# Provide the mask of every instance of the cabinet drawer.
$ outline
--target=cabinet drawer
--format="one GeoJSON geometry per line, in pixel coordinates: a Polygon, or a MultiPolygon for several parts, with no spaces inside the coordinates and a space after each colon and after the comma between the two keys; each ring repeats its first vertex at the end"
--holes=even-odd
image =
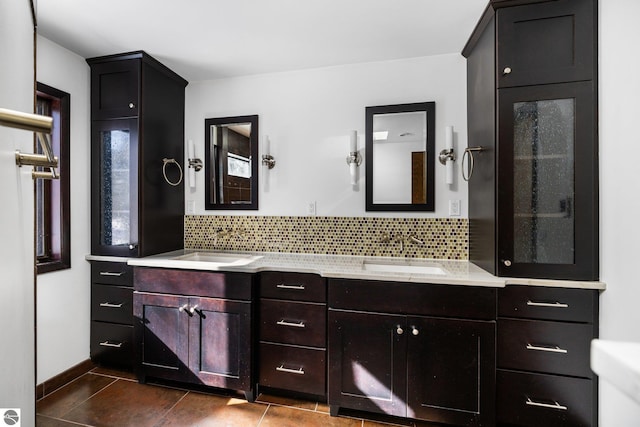
{"type": "Polygon", "coordinates": [[[285,345],[262,343],[260,346],[259,385],[317,395],[325,395],[325,384],[326,350],[303,348],[285,345]]]}
{"type": "Polygon", "coordinates": [[[528,318],[548,320],[557,320],[592,323],[597,316],[597,306],[598,290],[593,290],[537,287],[533,286],[507,286],[498,292],[498,315],[506,317],[528,318]]]}
{"type": "Polygon", "coordinates": [[[95,362],[103,364],[133,367],[133,326],[107,323],[93,321],[91,324],[91,340],[90,345],[91,359],[95,362]]]}
{"type": "Polygon", "coordinates": [[[107,284],[133,287],[133,280],[132,267],[123,262],[93,261],[91,263],[91,283],[107,284]]]}
{"type": "Polygon", "coordinates": [[[93,320],[133,325],[133,288],[125,287],[93,284],[91,292],[91,316],[93,320]]]}
{"type": "Polygon", "coordinates": [[[369,311],[385,313],[422,315],[444,317],[452,317],[491,320],[496,319],[496,288],[417,283],[391,282],[363,280],[329,279],[329,307],[337,309],[369,311]]]}
{"type": "Polygon", "coordinates": [[[241,300],[251,300],[252,294],[253,275],[246,273],[230,273],[159,268],[135,267],[134,275],[135,290],[149,292],[218,298],[241,300]]]}
{"type": "Polygon", "coordinates": [[[318,275],[300,273],[278,272],[262,272],[260,278],[260,287],[261,297],[279,299],[315,302],[326,302],[326,280],[318,275]]]}
{"type": "Polygon", "coordinates": [[[531,371],[552,373],[584,377],[592,377],[592,372],[589,365],[590,342],[594,335],[592,325],[529,320],[499,319],[498,326],[497,364],[499,368],[519,369],[531,371]]]}
{"type": "Polygon", "coordinates": [[[594,386],[591,380],[540,374],[529,374],[498,370],[497,375],[497,420],[499,424],[506,424],[516,426],[590,426],[595,425],[595,414],[597,403],[594,398],[594,386]]]}
{"type": "Polygon", "coordinates": [[[260,304],[260,341],[267,341],[317,347],[326,347],[326,305],[321,304],[293,302],[261,299],[260,304]]]}

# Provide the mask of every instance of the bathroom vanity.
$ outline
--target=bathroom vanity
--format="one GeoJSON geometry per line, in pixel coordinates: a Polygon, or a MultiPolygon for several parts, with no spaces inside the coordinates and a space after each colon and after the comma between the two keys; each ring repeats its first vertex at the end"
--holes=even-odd
{"type": "MultiPolygon", "coordinates": [[[[453,425],[476,426],[511,425],[535,426],[543,419],[547,425],[597,426],[597,379],[589,368],[589,344],[598,334],[598,299],[604,283],[495,277],[468,261],[456,261],[302,254],[209,252],[182,250],[155,256],[127,259],[133,275],[132,363],[140,381],[155,378],[240,391],[251,401],[260,391],[326,400],[333,416],[355,410],[453,425]]],[[[99,261],[101,257],[89,256],[90,260],[99,261]]]]}

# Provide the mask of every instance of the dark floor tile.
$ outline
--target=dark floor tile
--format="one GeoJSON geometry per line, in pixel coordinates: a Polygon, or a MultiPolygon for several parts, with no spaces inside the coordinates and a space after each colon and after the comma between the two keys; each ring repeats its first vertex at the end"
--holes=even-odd
{"type": "Polygon", "coordinates": [[[268,403],[276,405],[291,407],[309,410],[314,411],[318,403],[309,401],[287,397],[268,395],[270,394],[260,394],[256,400],[256,402],[264,403],[268,403]]]}
{"type": "Polygon", "coordinates": [[[115,382],[65,415],[64,419],[97,427],[123,427],[130,426],[141,427],[152,426],[160,420],[181,398],[185,396],[186,392],[178,390],[141,384],[126,380],[116,380],[115,382]]]}
{"type": "Polygon", "coordinates": [[[219,426],[230,427],[248,427],[257,426],[269,405],[254,403],[250,403],[245,400],[231,397],[226,397],[190,392],[178,402],[162,420],[155,425],[159,427],[215,427],[219,426]]]}
{"type": "Polygon", "coordinates": [[[320,402],[317,404],[316,411],[325,413],[329,413],[330,411],[329,405],[325,403],[320,402]]]}
{"type": "Polygon", "coordinates": [[[68,422],[58,419],[52,418],[42,415],[36,415],[36,427],[78,427],[78,424],[68,422]]]}
{"type": "Polygon", "coordinates": [[[74,408],[116,380],[112,378],[95,375],[88,373],[78,378],[72,382],[60,388],[36,403],[36,413],[59,418],[74,408]]]}
{"type": "Polygon", "coordinates": [[[362,427],[362,420],[343,417],[331,417],[330,415],[318,412],[299,409],[289,407],[270,405],[259,427],[298,427],[302,426],[309,427],[362,427]]]}
{"type": "Polygon", "coordinates": [[[119,370],[103,367],[97,367],[93,369],[92,368],[91,372],[97,374],[108,376],[125,379],[133,380],[137,381],[137,377],[136,377],[135,373],[128,371],[123,370],[119,370]]]}

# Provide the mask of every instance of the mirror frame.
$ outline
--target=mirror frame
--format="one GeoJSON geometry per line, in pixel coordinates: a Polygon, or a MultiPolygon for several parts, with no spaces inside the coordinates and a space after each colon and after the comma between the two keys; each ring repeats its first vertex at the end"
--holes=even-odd
{"type": "Polygon", "coordinates": [[[259,159],[258,158],[258,142],[259,140],[258,115],[249,115],[245,116],[237,116],[217,118],[205,118],[205,210],[258,210],[258,195],[259,191],[258,172],[259,159]],[[216,125],[238,124],[239,123],[251,123],[250,145],[251,165],[251,194],[250,203],[242,204],[220,203],[212,203],[209,197],[212,185],[212,174],[216,175],[216,168],[213,164],[212,153],[210,147],[211,132],[210,131],[211,126],[216,125]]]}
{"type": "Polygon", "coordinates": [[[414,211],[435,212],[435,169],[436,165],[435,158],[435,102],[414,103],[378,106],[366,107],[365,142],[366,188],[366,211],[414,211]],[[426,159],[427,169],[425,187],[426,185],[426,203],[416,204],[408,203],[404,204],[400,203],[391,204],[379,203],[374,203],[373,198],[373,119],[375,115],[394,113],[415,112],[426,111],[426,159]]]}

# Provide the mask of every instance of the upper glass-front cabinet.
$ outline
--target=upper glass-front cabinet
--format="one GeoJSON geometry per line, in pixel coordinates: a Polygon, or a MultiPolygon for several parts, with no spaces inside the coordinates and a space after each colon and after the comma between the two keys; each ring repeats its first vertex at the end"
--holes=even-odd
{"type": "Polygon", "coordinates": [[[93,153],[94,157],[93,164],[99,166],[94,168],[94,181],[99,183],[98,192],[98,197],[94,197],[94,202],[99,204],[98,209],[94,209],[94,220],[93,229],[98,231],[92,250],[95,253],[123,256],[136,256],[138,243],[138,207],[137,198],[138,194],[137,169],[137,119],[121,119],[101,122],[94,124],[94,140],[99,142],[93,153]]]}
{"type": "Polygon", "coordinates": [[[577,124],[594,122],[592,84],[588,82],[507,89],[500,90],[499,103],[500,124],[499,133],[499,157],[498,230],[499,248],[498,272],[504,276],[516,276],[593,279],[597,277],[597,237],[591,230],[597,218],[597,191],[593,188],[597,171],[597,156],[593,155],[595,148],[593,127],[577,124]]]}

